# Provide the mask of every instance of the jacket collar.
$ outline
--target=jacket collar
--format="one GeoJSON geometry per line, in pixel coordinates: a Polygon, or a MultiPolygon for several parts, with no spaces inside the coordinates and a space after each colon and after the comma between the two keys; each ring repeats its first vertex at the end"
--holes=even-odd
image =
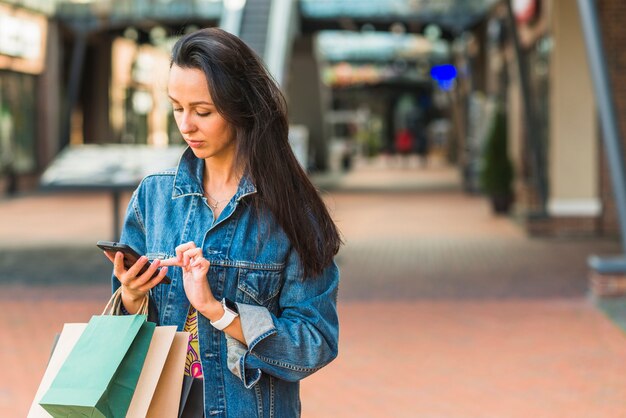
{"type": "MultiPolygon", "coordinates": [[[[172,199],[187,196],[204,196],[202,182],[205,164],[204,160],[196,157],[189,146],[183,153],[179,161],[175,176],[172,194],[172,199]]],[[[247,174],[244,174],[239,184],[238,189],[234,197],[238,200],[247,195],[256,193],[257,189],[247,174]]]]}

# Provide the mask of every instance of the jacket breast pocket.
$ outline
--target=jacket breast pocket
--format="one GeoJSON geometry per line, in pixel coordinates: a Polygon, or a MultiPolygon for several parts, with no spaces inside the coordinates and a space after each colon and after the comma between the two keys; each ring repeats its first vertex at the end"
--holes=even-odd
{"type": "Polygon", "coordinates": [[[264,306],[271,310],[275,307],[277,301],[277,297],[280,292],[281,286],[282,269],[270,270],[272,269],[238,268],[237,302],[243,303],[264,306]]]}

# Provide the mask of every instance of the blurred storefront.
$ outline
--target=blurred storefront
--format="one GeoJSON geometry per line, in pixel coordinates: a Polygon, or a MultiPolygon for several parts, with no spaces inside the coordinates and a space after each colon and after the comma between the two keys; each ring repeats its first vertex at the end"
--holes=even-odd
{"type": "MultiPolygon", "coordinates": [[[[553,0],[444,0],[437,2],[366,0],[298,0],[296,8],[281,9],[282,1],[235,2],[216,0],[116,0],[90,1],[0,0],[0,190],[31,187],[39,173],[63,147],[70,144],[117,143],[163,145],[181,142],[170,112],[165,86],[169,46],[176,36],[199,27],[218,26],[235,3],[239,6],[240,36],[269,59],[279,30],[289,28],[289,43],[284,38],[282,56],[272,60],[272,68],[286,68],[277,75],[289,102],[291,123],[304,127],[308,150],[302,150],[308,169],[347,168],[351,163],[342,156],[354,153],[366,156],[391,150],[403,103],[412,102],[422,109],[436,110],[437,116],[430,116],[429,131],[449,161],[459,166],[467,192],[478,193],[485,139],[498,106],[507,110],[508,149],[514,166],[515,216],[531,234],[558,236],[616,234],[618,229],[608,170],[603,151],[577,6],[553,0]],[[432,76],[433,66],[453,64],[456,77],[443,83],[432,76]],[[272,27],[281,11],[289,25],[272,27]]],[[[622,45],[626,26],[620,23],[626,12],[619,0],[597,2],[619,116],[626,115],[622,45]]],[[[622,133],[626,132],[626,117],[620,117],[622,133]]]]}
{"type": "MultiPolygon", "coordinates": [[[[327,152],[327,168],[333,171],[350,169],[352,158],[366,159],[381,153],[396,154],[395,139],[402,130],[410,129],[417,135],[428,137],[435,106],[445,110],[448,106],[448,92],[441,88],[431,75],[431,70],[439,65],[450,61],[450,45],[448,40],[437,37],[430,39],[420,33],[409,33],[409,27],[396,21],[390,25],[390,32],[378,31],[368,25],[360,32],[341,30],[327,30],[319,32],[315,38],[315,54],[320,76],[320,88],[325,93],[322,102],[327,152]]],[[[436,139],[440,150],[449,145],[439,134],[436,139]]]]}
{"type": "Polygon", "coordinates": [[[165,81],[169,62],[169,47],[176,36],[199,27],[217,26],[222,10],[222,0],[155,1],[105,0],[0,0],[0,194],[35,189],[41,173],[59,152],[68,145],[114,143],[163,145],[181,142],[167,102],[165,81]]]}
{"type": "Polygon", "coordinates": [[[48,18],[43,12],[0,2],[0,181],[11,193],[19,188],[20,179],[27,179],[34,176],[47,157],[45,144],[47,136],[45,130],[46,120],[54,116],[44,106],[48,80],[45,73],[48,50],[49,29],[48,18]]]}
{"type": "Polygon", "coordinates": [[[514,165],[515,216],[531,235],[569,236],[591,236],[609,232],[602,225],[607,213],[601,186],[601,177],[604,170],[598,150],[600,142],[595,105],[589,73],[578,8],[549,0],[512,1],[510,10],[503,1],[492,8],[487,19],[471,31],[458,38],[457,61],[463,69],[458,91],[466,107],[464,129],[466,142],[462,148],[466,166],[466,180],[473,191],[479,190],[476,173],[480,170],[482,148],[496,108],[500,106],[507,110],[509,153],[514,165]]]}
{"type": "Polygon", "coordinates": [[[162,145],[180,142],[180,136],[174,128],[165,85],[169,63],[169,49],[178,35],[200,28],[214,26],[218,23],[223,3],[219,0],[153,1],[108,0],[100,1],[63,2],[59,4],[55,15],[65,29],[64,37],[66,86],[66,113],[63,123],[70,124],[61,130],[61,144],[116,143],[162,145]]]}
{"type": "Polygon", "coordinates": [[[144,144],[163,146],[172,143],[183,142],[171,116],[171,107],[167,95],[166,83],[169,64],[169,56],[166,50],[149,44],[139,45],[128,38],[120,37],[114,40],[112,50],[112,68],[110,94],[111,102],[109,118],[112,130],[112,136],[119,139],[121,143],[144,144]]]}

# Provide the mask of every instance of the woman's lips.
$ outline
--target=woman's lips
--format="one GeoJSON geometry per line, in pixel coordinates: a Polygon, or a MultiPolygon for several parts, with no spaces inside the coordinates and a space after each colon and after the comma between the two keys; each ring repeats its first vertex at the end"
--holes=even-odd
{"type": "Polygon", "coordinates": [[[187,140],[188,145],[193,148],[197,148],[201,146],[202,146],[203,142],[201,141],[187,140]]]}

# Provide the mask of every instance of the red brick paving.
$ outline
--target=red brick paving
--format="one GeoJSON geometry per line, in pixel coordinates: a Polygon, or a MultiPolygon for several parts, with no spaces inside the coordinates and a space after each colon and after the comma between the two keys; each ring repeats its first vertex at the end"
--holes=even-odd
{"type": "Polygon", "coordinates": [[[376,302],[345,302],[341,306],[342,327],[340,341],[341,352],[337,361],[304,381],[302,387],[304,417],[511,417],[562,417],[601,418],[626,416],[626,342],[623,335],[601,314],[583,300],[552,300],[530,301],[511,300],[482,302],[398,302],[391,304],[376,302]]]}
{"type": "Polygon", "coordinates": [[[110,195],[101,193],[85,194],[59,194],[36,195],[7,200],[0,200],[0,247],[19,247],[70,244],[75,245],[94,245],[93,238],[100,237],[95,240],[110,238],[112,227],[112,204],[110,195]]]}
{"type": "MultiPolygon", "coordinates": [[[[390,304],[378,302],[345,302],[340,305],[341,325],[340,356],[334,363],[302,382],[303,417],[530,417],[625,417],[624,402],[626,395],[626,347],[624,336],[604,316],[583,300],[548,300],[544,301],[470,302],[398,302],[390,304]]],[[[0,331],[3,336],[0,353],[3,365],[0,387],[0,417],[24,417],[45,366],[54,334],[63,322],[84,322],[103,307],[96,295],[77,295],[81,300],[0,300],[0,331]]]]}
{"type": "MultiPolygon", "coordinates": [[[[586,299],[586,256],[593,252],[611,253],[620,250],[615,242],[599,240],[573,241],[540,241],[527,239],[519,228],[507,218],[492,217],[484,200],[459,193],[456,172],[439,167],[422,170],[383,169],[367,166],[343,179],[343,189],[366,190],[368,186],[408,190],[402,194],[371,190],[367,193],[336,192],[326,197],[347,241],[338,259],[342,273],[340,296],[340,355],[334,363],[302,382],[303,417],[434,417],[438,418],[563,417],[626,417],[626,337],[586,299]]],[[[26,413],[44,369],[52,339],[64,322],[80,322],[101,311],[109,290],[107,281],[97,285],[43,287],[0,284],[0,417],[22,417],[26,413]]],[[[50,240],[60,244],[90,245],[110,232],[110,202],[107,196],[95,195],[32,196],[0,202],[0,248],[37,247],[50,240]]]]}

